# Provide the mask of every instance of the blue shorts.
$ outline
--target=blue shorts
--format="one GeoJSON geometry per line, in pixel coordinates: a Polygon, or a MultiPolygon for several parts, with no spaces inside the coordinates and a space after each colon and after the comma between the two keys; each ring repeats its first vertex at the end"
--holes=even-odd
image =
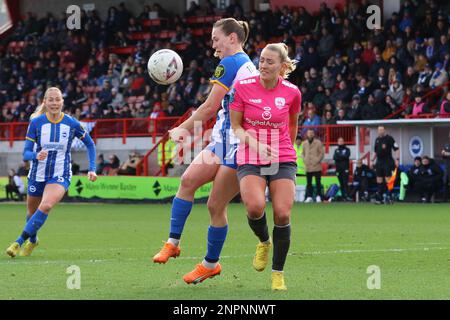
{"type": "Polygon", "coordinates": [[[205,149],[210,151],[220,158],[221,164],[222,165],[229,167],[236,170],[238,166],[237,167],[237,163],[236,159],[237,155],[238,144],[226,144],[214,141],[211,141],[207,147],[205,149]]]}
{"type": "Polygon", "coordinates": [[[29,196],[40,197],[42,196],[46,185],[49,184],[58,184],[64,187],[65,190],[67,191],[70,185],[70,180],[67,179],[62,177],[55,177],[48,180],[40,182],[34,181],[28,179],[28,184],[27,193],[29,196]]]}

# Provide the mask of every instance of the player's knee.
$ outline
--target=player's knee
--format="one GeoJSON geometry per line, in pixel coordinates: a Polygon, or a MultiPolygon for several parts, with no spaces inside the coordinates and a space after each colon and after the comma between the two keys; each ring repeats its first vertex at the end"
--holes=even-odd
{"type": "Polygon", "coordinates": [[[46,201],[44,202],[42,202],[39,206],[39,210],[45,213],[49,213],[53,207],[54,205],[53,203],[46,201]]]}
{"type": "Polygon", "coordinates": [[[290,212],[287,212],[283,213],[275,213],[274,217],[274,221],[275,225],[280,226],[284,226],[289,224],[290,222],[290,212]]]}
{"type": "Polygon", "coordinates": [[[256,219],[261,217],[265,209],[265,203],[257,203],[256,201],[254,202],[245,203],[246,208],[248,216],[252,219],[256,219]]]}
{"type": "Polygon", "coordinates": [[[220,214],[224,211],[225,205],[215,198],[210,196],[207,202],[207,207],[211,215],[215,215],[220,214]]]}
{"type": "Polygon", "coordinates": [[[292,205],[288,204],[273,204],[273,210],[275,214],[281,216],[290,215],[290,212],[292,208],[292,205]]]}
{"type": "Polygon", "coordinates": [[[185,190],[195,191],[197,187],[196,179],[191,175],[187,174],[183,174],[181,177],[180,186],[182,188],[185,190]]]}

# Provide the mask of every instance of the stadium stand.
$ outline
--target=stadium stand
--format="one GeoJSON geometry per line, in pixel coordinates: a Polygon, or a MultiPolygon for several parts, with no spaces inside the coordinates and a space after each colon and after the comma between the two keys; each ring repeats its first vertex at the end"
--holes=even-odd
{"type": "MultiPolygon", "coordinates": [[[[80,119],[115,118],[149,116],[165,92],[170,96],[161,106],[164,112],[171,103],[180,116],[195,102],[199,104],[206,95],[201,95],[195,100],[200,88],[199,77],[210,77],[214,60],[208,49],[208,33],[213,22],[223,16],[243,17],[250,22],[251,32],[246,49],[256,65],[260,49],[269,41],[284,41],[290,48],[291,56],[298,60],[298,68],[290,79],[302,88],[304,110],[313,108],[320,119],[320,124],[325,123],[325,113],[329,110],[334,118],[356,120],[408,117],[425,117],[448,116],[449,112],[440,108],[447,88],[450,63],[448,14],[450,6],[444,1],[426,1],[417,5],[408,1],[404,2],[399,12],[395,12],[382,29],[371,32],[365,27],[366,7],[353,1],[341,8],[330,8],[325,4],[315,13],[307,12],[303,7],[244,13],[241,7],[231,7],[223,12],[216,11],[210,3],[204,8],[190,8],[183,17],[169,14],[159,5],[145,6],[140,14],[134,16],[122,3],[118,8],[110,7],[107,18],[102,20],[96,11],[83,12],[84,23],[81,30],[75,32],[65,29],[65,17],[56,17],[51,13],[41,18],[30,12],[8,38],[2,40],[0,90],[1,122],[26,121],[40,99],[46,86],[52,84],[60,86],[70,107],[67,112],[80,119]],[[146,61],[152,53],[165,46],[179,51],[187,67],[182,80],[168,87],[159,87],[144,75],[146,61]],[[108,96],[113,87],[125,98],[135,98],[145,91],[145,98],[141,104],[115,104],[112,109],[108,96]],[[428,107],[427,112],[413,113],[414,96],[425,96],[428,107]],[[359,112],[348,112],[353,95],[360,95],[359,112]],[[150,12],[158,12],[158,18],[150,19],[150,12]],[[418,28],[425,24],[430,28],[418,28]],[[193,86],[188,85],[193,78],[193,86]]],[[[308,120],[307,112],[303,112],[302,123],[308,120]]]]}

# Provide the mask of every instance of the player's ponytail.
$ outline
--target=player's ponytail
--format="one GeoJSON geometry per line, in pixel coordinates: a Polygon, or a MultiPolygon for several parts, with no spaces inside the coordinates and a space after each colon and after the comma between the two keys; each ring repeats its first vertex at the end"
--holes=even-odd
{"type": "Polygon", "coordinates": [[[238,39],[243,46],[247,40],[249,33],[249,26],[247,22],[245,21],[239,21],[233,18],[224,18],[219,20],[214,23],[213,28],[221,28],[224,34],[228,36],[232,33],[236,33],[238,39]]]}
{"type": "Polygon", "coordinates": [[[30,118],[31,119],[38,117],[46,112],[46,108],[44,102],[44,100],[36,109],[31,115],[30,118]]]}
{"type": "Polygon", "coordinates": [[[45,92],[44,97],[42,102],[31,115],[30,118],[31,119],[38,117],[43,114],[47,112],[47,109],[45,105],[45,101],[49,92],[49,91],[54,90],[58,91],[61,95],[62,97],[62,93],[59,88],[55,87],[49,87],[45,92]]]}
{"type": "Polygon", "coordinates": [[[281,59],[281,63],[285,65],[285,67],[281,69],[281,73],[280,74],[284,79],[288,78],[289,74],[295,70],[297,61],[293,59],[291,59],[288,55],[288,46],[284,43],[272,43],[267,45],[265,48],[274,51],[278,53],[281,59]]]}
{"type": "Polygon", "coordinates": [[[245,44],[246,40],[247,41],[249,34],[250,31],[248,23],[245,21],[238,21],[242,28],[243,28],[244,32],[244,41],[243,39],[242,44],[245,44]]]}

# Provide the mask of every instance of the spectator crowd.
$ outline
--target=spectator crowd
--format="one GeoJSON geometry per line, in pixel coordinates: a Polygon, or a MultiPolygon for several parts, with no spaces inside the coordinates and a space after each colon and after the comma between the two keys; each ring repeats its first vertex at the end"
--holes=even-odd
{"type": "Polygon", "coordinates": [[[210,0],[202,7],[192,3],[184,15],[171,15],[158,4],[145,5],[141,13],[133,15],[123,3],[109,9],[105,20],[95,11],[82,12],[81,30],[67,30],[65,13],[57,17],[52,12],[40,18],[34,13],[28,13],[9,36],[1,41],[0,62],[0,122],[27,121],[39,102],[47,85],[57,85],[63,90],[67,113],[79,119],[122,118],[182,115],[190,106],[197,106],[205,99],[210,88],[209,79],[218,61],[213,57],[209,31],[197,33],[196,26],[187,22],[190,17],[219,15],[249,21],[250,33],[245,49],[256,66],[261,50],[270,41],[282,41],[288,45],[291,57],[298,61],[296,70],[289,79],[300,87],[303,95],[303,113],[300,122],[308,125],[331,124],[344,120],[362,120],[381,119],[397,111],[396,117],[432,113],[445,115],[450,114],[450,94],[446,95],[446,87],[433,95],[423,98],[429,92],[447,83],[450,66],[450,32],[449,21],[450,3],[441,0],[403,1],[400,9],[373,31],[366,27],[368,1],[349,0],[343,7],[330,8],[323,2],[318,12],[308,12],[304,7],[290,8],[286,7],[260,12],[253,11],[245,13],[238,1],[232,1],[226,10],[218,11],[210,0]],[[180,80],[169,86],[158,86],[147,76],[146,63],[150,55],[161,48],[175,48],[180,43],[186,44],[179,51],[186,67],[180,80]],[[137,39],[132,35],[145,31],[155,35],[169,30],[173,36],[163,39],[137,39]],[[111,47],[118,48],[134,47],[131,54],[114,53],[111,47]],[[144,23],[156,15],[163,23],[148,27],[144,23]]]}

